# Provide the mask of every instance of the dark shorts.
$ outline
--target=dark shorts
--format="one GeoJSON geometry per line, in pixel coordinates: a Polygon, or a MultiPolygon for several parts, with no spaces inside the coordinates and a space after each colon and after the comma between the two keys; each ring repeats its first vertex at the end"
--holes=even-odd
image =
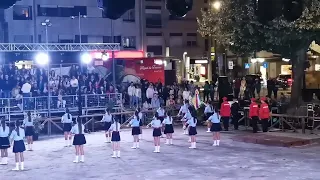
{"type": "Polygon", "coordinates": [[[25,129],[25,136],[33,136],[34,134],[34,127],[32,126],[26,126],[25,129]]]}
{"type": "Polygon", "coordinates": [[[153,131],[153,137],[160,137],[162,135],[161,130],[161,128],[154,128],[153,131]]]}
{"type": "Polygon", "coordinates": [[[72,124],[70,123],[63,123],[63,132],[70,132],[72,128],[72,124]]]}
{"type": "Polygon", "coordinates": [[[196,127],[191,127],[190,125],[189,130],[189,135],[192,136],[197,134],[197,132],[196,127]]]}
{"type": "Polygon", "coordinates": [[[140,132],[140,127],[132,127],[132,135],[134,136],[135,135],[139,135],[141,131],[140,132]]]}
{"type": "Polygon", "coordinates": [[[0,137],[0,149],[6,149],[10,148],[10,144],[9,139],[8,137],[0,137]]]}
{"type": "Polygon", "coordinates": [[[212,132],[220,132],[222,130],[221,125],[220,123],[212,123],[210,130],[212,132]]]}
{"type": "Polygon", "coordinates": [[[114,142],[119,142],[121,140],[119,131],[114,131],[113,130],[112,135],[111,141],[114,142]]]}
{"type": "Polygon", "coordinates": [[[173,125],[171,124],[167,124],[165,125],[164,134],[170,134],[174,133],[173,125]]]}
{"type": "Polygon", "coordinates": [[[26,150],[25,145],[23,140],[19,140],[21,141],[14,141],[13,148],[13,153],[21,153],[25,151],[26,150]]]}
{"type": "Polygon", "coordinates": [[[104,125],[104,129],[105,131],[109,131],[109,130],[111,126],[111,122],[105,122],[104,125]]]}
{"type": "Polygon", "coordinates": [[[84,135],[85,134],[76,134],[75,136],[74,134],[73,145],[82,145],[86,144],[86,139],[84,135]]]}

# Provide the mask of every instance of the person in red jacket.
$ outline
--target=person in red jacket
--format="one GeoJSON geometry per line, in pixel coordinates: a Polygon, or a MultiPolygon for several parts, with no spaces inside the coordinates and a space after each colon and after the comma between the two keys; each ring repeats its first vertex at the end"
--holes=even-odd
{"type": "Polygon", "coordinates": [[[223,101],[221,105],[220,114],[223,124],[225,132],[226,131],[228,131],[230,117],[231,115],[231,107],[229,103],[228,102],[226,97],[222,97],[223,101]]]}
{"type": "Polygon", "coordinates": [[[249,111],[249,118],[251,118],[252,127],[253,129],[253,133],[257,133],[258,129],[257,122],[258,124],[259,116],[258,118],[259,114],[259,109],[258,105],[255,101],[255,98],[253,98],[252,97],[250,106],[249,111]]]}
{"type": "Polygon", "coordinates": [[[263,132],[267,132],[268,130],[268,125],[269,127],[268,121],[270,116],[270,112],[268,104],[264,101],[266,101],[266,98],[264,97],[261,98],[261,103],[259,113],[259,117],[261,121],[262,125],[262,128],[263,132]]]}

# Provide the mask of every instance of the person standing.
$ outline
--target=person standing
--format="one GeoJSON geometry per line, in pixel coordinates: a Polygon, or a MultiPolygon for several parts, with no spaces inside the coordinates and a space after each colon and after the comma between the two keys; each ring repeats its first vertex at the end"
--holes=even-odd
{"type": "Polygon", "coordinates": [[[197,113],[193,112],[191,114],[192,117],[185,123],[189,126],[189,135],[191,138],[191,147],[190,145],[189,149],[196,149],[196,138],[197,132],[196,127],[197,123],[196,114],[197,113]]]}
{"type": "Polygon", "coordinates": [[[238,78],[236,78],[234,82],[234,98],[238,99],[239,97],[241,86],[241,80],[238,78]]]}
{"type": "Polygon", "coordinates": [[[264,97],[261,98],[261,103],[259,111],[259,117],[261,121],[262,125],[262,131],[264,132],[268,132],[269,120],[268,122],[270,115],[270,111],[268,105],[265,101],[266,101],[266,98],[264,97]]]}
{"type": "Polygon", "coordinates": [[[259,116],[258,118],[259,113],[259,109],[258,105],[255,101],[255,98],[251,98],[251,103],[249,109],[249,117],[251,120],[253,131],[253,133],[257,133],[258,129],[257,122],[258,124],[259,116]]]}
{"type": "Polygon", "coordinates": [[[234,130],[238,130],[238,122],[240,118],[239,112],[240,106],[237,100],[235,98],[233,101],[233,105],[232,103],[231,108],[232,121],[234,126],[234,130]]]}
{"type": "Polygon", "coordinates": [[[11,132],[10,139],[12,142],[13,140],[13,152],[15,155],[15,157],[16,165],[14,169],[11,170],[15,171],[24,170],[24,157],[23,152],[26,150],[24,142],[25,134],[25,130],[20,127],[21,125],[19,121],[20,120],[17,120],[15,129],[11,132]]]}
{"type": "Polygon", "coordinates": [[[133,141],[133,146],[130,148],[135,149],[139,148],[139,142],[140,126],[140,120],[138,118],[139,116],[137,111],[136,111],[134,116],[132,120],[130,121],[128,126],[130,126],[131,124],[132,130],[132,134],[134,142],[133,141]]]}
{"type": "Polygon", "coordinates": [[[130,108],[133,108],[134,107],[135,97],[135,92],[136,94],[135,88],[133,82],[131,82],[130,87],[129,85],[127,92],[128,90],[129,100],[129,104],[130,108]]]}
{"type": "Polygon", "coordinates": [[[171,144],[171,145],[173,144],[172,139],[172,134],[174,133],[173,124],[173,119],[170,112],[167,112],[167,116],[162,123],[163,123],[165,127],[164,129],[164,133],[166,136],[166,143],[164,144],[171,144]]]}
{"type": "Polygon", "coordinates": [[[222,99],[223,101],[221,105],[220,113],[224,128],[225,131],[228,131],[229,126],[229,122],[231,113],[231,107],[226,97],[223,97],[222,99]]]}
{"type": "Polygon", "coordinates": [[[7,165],[8,163],[8,148],[10,148],[10,142],[8,137],[9,135],[9,128],[6,124],[4,119],[1,120],[0,135],[0,142],[1,158],[2,158],[0,164],[1,165],[7,165]]]}
{"type": "Polygon", "coordinates": [[[161,130],[162,125],[161,120],[160,120],[157,112],[156,111],[155,116],[151,123],[150,123],[153,129],[153,133],[155,149],[154,152],[156,153],[160,153],[160,136],[162,135],[161,130]]]}
{"type": "Polygon", "coordinates": [[[153,86],[150,82],[150,84],[146,91],[146,95],[148,103],[151,104],[151,101],[154,96],[155,91],[154,90],[153,86]]]}
{"type": "Polygon", "coordinates": [[[74,134],[73,145],[75,146],[76,154],[75,160],[72,162],[77,163],[79,162],[79,154],[80,156],[80,162],[84,162],[84,144],[86,144],[86,139],[83,133],[83,131],[85,128],[80,117],[78,117],[77,120],[77,124],[74,125],[71,130],[71,133],[74,134]]]}
{"type": "Polygon", "coordinates": [[[68,107],[66,110],[66,113],[62,116],[61,121],[63,124],[63,129],[65,140],[65,147],[71,146],[72,145],[71,140],[71,132],[70,132],[72,128],[72,117],[70,113],[68,107]]]}
{"type": "Polygon", "coordinates": [[[210,122],[211,120],[212,125],[210,129],[210,130],[213,134],[213,142],[214,140],[213,146],[219,146],[220,144],[220,132],[222,128],[221,129],[220,118],[221,118],[218,112],[217,108],[215,108],[214,112],[208,119],[210,122]]]}
{"type": "Polygon", "coordinates": [[[33,140],[34,130],[33,118],[31,117],[31,113],[32,112],[28,111],[27,116],[24,120],[23,123],[23,125],[25,129],[25,135],[27,139],[28,146],[27,150],[30,151],[32,151],[33,140]]]}
{"type": "Polygon", "coordinates": [[[211,121],[208,120],[208,119],[213,113],[213,105],[212,107],[211,102],[207,102],[206,105],[205,109],[204,110],[204,119],[207,120],[207,132],[212,132],[210,131],[211,125],[211,121]]]}
{"type": "Polygon", "coordinates": [[[112,135],[111,142],[112,140],[113,156],[111,157],[116,158],[116,157],[120,158],[120,129],[121,124],[119,122],[117,118],[116,118],[112,125],[111,124],[112,135]]]}
{"type": "Polygon", "coordinates": [[[28,105],[30,101],[29,96],[30,98],[31,92],[31,83],[30,85],[29,80],[28,80],[23,84],[21,89],[24,100],[23,98],[23,108],[28,109],[28,105]]]}
{"type": "Polygon", "coordinates": [[[104,122],[104,127],[106,139],[106,141],[104,142],[109,143],[111,142],[111,129],[110,129],[112,122],[112,116],[110,112],[110,111],[109,107],[106,111],[106,112],[101,121],[102,122],[104,122]]]}
{"type": "Polygon", "coordinates": [[[204,87],[203,94],[204,94],[203,98],[204,102],[208,102],[209,101],[210,87],[209,83],[210,82],[206,81],[204,86],[203,89],[204,87]]]}

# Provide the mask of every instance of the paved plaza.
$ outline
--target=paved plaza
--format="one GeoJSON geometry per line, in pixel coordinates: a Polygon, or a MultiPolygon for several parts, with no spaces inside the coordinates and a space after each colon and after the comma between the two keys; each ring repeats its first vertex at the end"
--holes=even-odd
{"type": "Polygon", "coordinates": [[[151,135],[151,129],[144,129],[143,139],[140,145],[140,149],[131,149],[132,143],[132,139],[130,129],[125,129],[121,134],[122,141],[121,158],[115,159],[111,158],[112,152],[110,144],[104,143],[104,133],[98,132],[86,135],[87,141],[85,148],[85,163],[74,164],[74,147],[65,148],[63,137],[46,138],[35,143],[33,152],[25,152],[25,166],[26,170],[17,172],[11,170],[14,166],[12,150],[10,149],[9,165],[5,166],[0,166],[0,180],[153,180],[157,179],[166,180],[278,180],[313,180],[320,179],[320,173],[319,169],[320,165],[319,150],[319,146],[295,148],[284,148],[237,142],[232,141],[230,138],[238,134],[233,132],[223,133],[220,147],[212,147],[211,133],[205,133],[205,129],[198,129],[198,137],[197,149],[188,149],[189,145],[187,136],[182,134],[181,128],[176,128],[176,134],[174,134],[174,145],[170,146],[164,144],[165,139],[162,139],[161,153],[157,154],[153,153],[154,148],[151,135]]]}

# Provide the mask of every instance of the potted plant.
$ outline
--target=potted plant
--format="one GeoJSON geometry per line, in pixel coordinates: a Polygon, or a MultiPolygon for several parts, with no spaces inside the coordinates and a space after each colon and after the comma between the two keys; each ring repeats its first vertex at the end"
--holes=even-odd
{"type": "Polygon", "coordinates": [[[38,140],[39,136],[39,135],[41,131],[44,127],[44,126],[41,121],[41,115],[39,114],[34,114],[33,118],[34,126],[34,132],[35,132],[33,136],[33,140],[36,141],[38,140]]]}

